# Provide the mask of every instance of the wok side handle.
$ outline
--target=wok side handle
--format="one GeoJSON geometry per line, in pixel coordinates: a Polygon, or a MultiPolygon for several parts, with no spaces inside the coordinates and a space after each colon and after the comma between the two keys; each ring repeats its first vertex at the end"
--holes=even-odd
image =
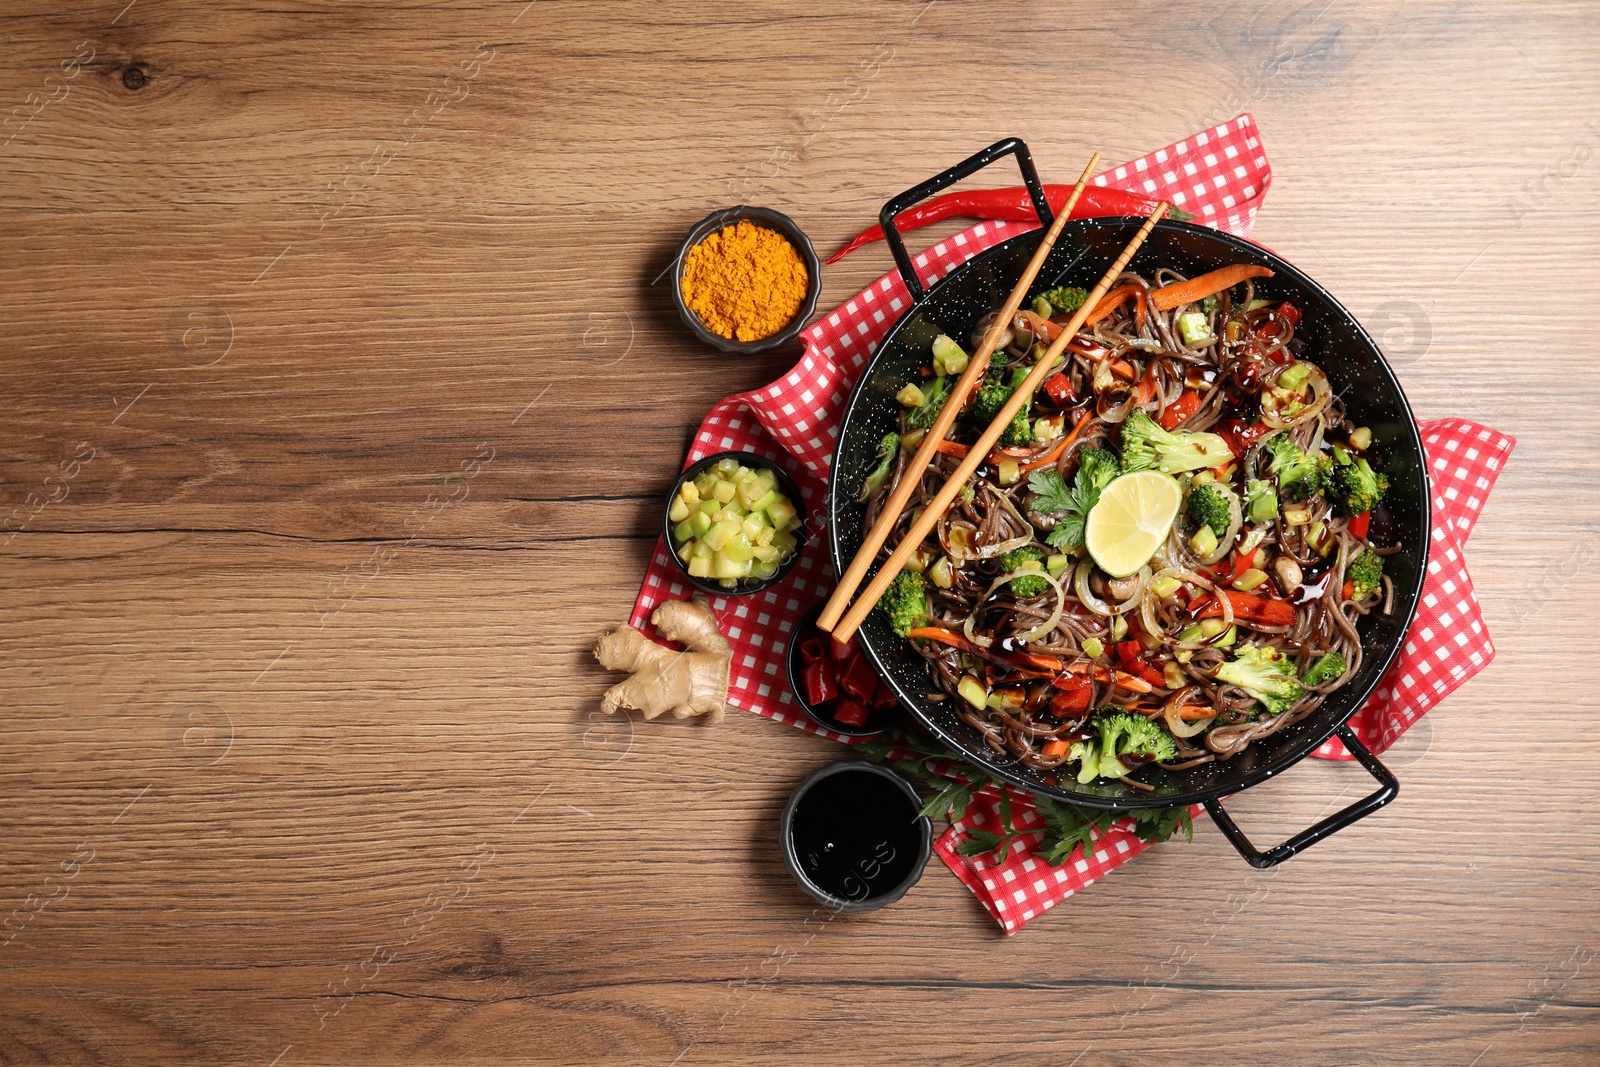
{"type": "Polygon", "coordinates": [[[921,302],[925,292],[907,251],[902,235],[895,225],[895,218],[912,206],[1007,155],[1015,155],[1026,187],[1042,226],[1048,228],[1055,219],[1025,141],[1012,137],[998,141],[947,170],[891,199],[880,211],[880,224],[902,279],[914,302],[921,302]]]}
{"type": "Polygon", "coordinates": [[[1399,787],[1397,779],[1358,739],[1348,725],[1341,725],[1335,733],[1356,759],[1381,785],[1376,791],[1296,835],[1289,840],[1264,852],[1257,849],[1224,810],[1218,799],[1204,801],[1205,809],[1228,840],[1252,866],[1263,869],[1272,867],[1288,859],[1321,840],[1371,814],[1397,797],[1399,787]]]}

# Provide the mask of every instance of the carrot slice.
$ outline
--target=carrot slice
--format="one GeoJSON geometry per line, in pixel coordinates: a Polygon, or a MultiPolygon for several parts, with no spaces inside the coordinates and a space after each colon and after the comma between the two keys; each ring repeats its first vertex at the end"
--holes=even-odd
{"type": "Polygon", "coordinates": [[[1112,289],[1094,308],[1084,322],[1085,326],[1094,325],[1106,317],[1119,306],[1131,299],[1136,300],[1136,317],[1138,327],[1143,328],[1145,316],[1145,292],[1144,287],[1134,282],[1112,289]]]}
{"type": "Polygon", "coordinates": [[[1252,264],[1237,264],[1217,269],[1189,280],[1155,289],[1150,295],[1150,304],[1154,309],[1165,311],[1212,296],[1248,279],[1259,277],[1271,277],[1274,273],[1270,268],[1252,264]]]}
{"type": "Polygon", "coordinates": [[[937,451],[943,454],[961,458],[967,456],[970,450],[969,446],[941,438],[936,447],[937,451]]]}
{"type": "Polygon", "coordinates": [[[1042,746],[1041,753],[1045,758],[1053,758],[1067,753],[1070,747],[1068,742],[1060,739],[1053,739],[1042,746]]]}

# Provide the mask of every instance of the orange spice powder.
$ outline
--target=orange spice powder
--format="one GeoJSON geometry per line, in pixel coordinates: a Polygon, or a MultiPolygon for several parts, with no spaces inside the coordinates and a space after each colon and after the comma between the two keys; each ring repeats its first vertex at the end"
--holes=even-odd
{"type": "Polygon", "coordinates": [[[680,285],[684,301],[708,329],[720,336],[744,342],[760,340],[782,330],[794,317],[806,295],[810,279],[804,262],[792,243],[778,232],[741,220],[710,235],[691,248],[686,257],[680,285]]]}

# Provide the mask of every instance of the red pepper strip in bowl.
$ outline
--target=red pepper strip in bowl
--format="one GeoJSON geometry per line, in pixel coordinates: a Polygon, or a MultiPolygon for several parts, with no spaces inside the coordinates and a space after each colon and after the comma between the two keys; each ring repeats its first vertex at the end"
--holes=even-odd
{"type": "Polygon", "coordinates": [[[1192,279],[1155,289],[1150,294],[1150,306],[1157,310],[1165,311],[1212,296],[1251,278],[1273,276],[1274,272],[1267,267],[1250,264],[1236,264],[1217,269],[1192,279]]]}
{"type": "Polygon", "coordinates": [[[877,675],[865,656],[858,654],[844,664],[838,679],[839,687],[846,697],[864,704],[870,702],[878,683],[877,675]]]}
{"type": "MultiPolygon", "coordinates": [[[[1295,617],[1295,606],[1287,600],[1270,599],[1259,595],[1227,590],[1218,590],[1219,594],[1229,597],[1235,618],[1270,626],[1291,625],[1295,617]]],[[[1198,619],[1220,617],[1223,613],[1220,602],[1210,598],[1194,617],[1198,619]]]]}
{"type": "Polygon", "coordinates": [[[858,728],[863,726],[867,723],[869,712],[865,705],[854,700],[846,698],[838,701],[832,712],[831,718],[841,725],[853,728],[858,728]]]}
{"type": "Polygon", "coordinates": [[[806,634],[799,642],[799,652],[803,663],[811,663],[823,659],[824,653],[822,638],[814,632],[806,634]]]}
{"type": "Polygon", "coordinates": [[[801,681],[806,703],[812,707],[819,708],[839,695],[831,661],[820,659],[803,665],[801,672],[801,681]]]}
{"type": "MultiPolygon", "coordinates": [[[[927,200],[908,209],[895,218],[896,229],[903,233],[926,227],[947,218],[972,218],[1027,222],[1036,222],[1038,217],[1026,188],[1020,186],[1000,189],[955,191],[927,200]]],[[[1154,198],[1109,186],[1087,186],[1069,217],[1073,219],[1127,215],[1148,216],[1159,202],[1154,198]]],[[[885,238],[881,226],[873,225],[860,233],[824,262],[832,264],[860,247],[885,238]]],[[[1046,197],[1053,211],[1059,212],[1073,189],[1072,185],[1045,185],[1046,197]]],[[[1169,209],[1169,217],[1182,219],[1193,217],[1176,209],[1169,209]]]]}

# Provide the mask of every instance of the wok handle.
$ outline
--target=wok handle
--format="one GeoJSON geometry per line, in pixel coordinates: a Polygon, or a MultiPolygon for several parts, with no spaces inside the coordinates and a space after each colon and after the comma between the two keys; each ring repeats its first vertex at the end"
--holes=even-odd
{"type": "Polygon", "coordinates": [[[1015,155],[1025,184],[1042,226],[1048,228],[1055,219],[1026,143],[1014,136],[997,142],[947,170],[891,199],[880,211],[880,224],[900,274],[914,302],[921,302],[925,293],[895,222],[896,216],[923,200],[1007,155],[1015,155]]]}
{"type": "Polygon", "coordinates": [[[1290,858],[1319,841],[1363,818],[1392,801],[1398,794],[1398,782],[1394,776],[1357,738],[1347,725],[1341,725],[1335,733],[1356,759],[1381,785],[1376,791],[1301,832],[1282,844],[1263,852],[1256,849],[1223,808],[1219,800],[1213,799],[1204,802],[1205,809],[1228,840],[1252,866],[1263,869],[1272,867],[1290,858]]]}

